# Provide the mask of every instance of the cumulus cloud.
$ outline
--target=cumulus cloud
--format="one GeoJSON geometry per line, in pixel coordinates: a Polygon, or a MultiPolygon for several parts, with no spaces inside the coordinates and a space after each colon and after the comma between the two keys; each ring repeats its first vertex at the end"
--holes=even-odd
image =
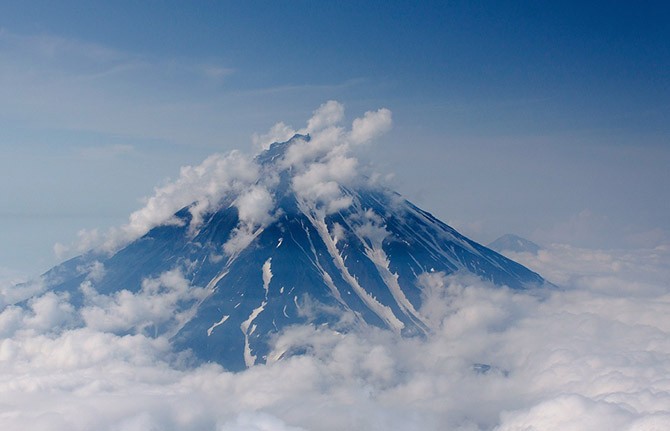
{"type": "Polygon", "coordinates": [[[192,233],[196,232],[202,223],[205,215],[218,209],[223,205],[225,200],[244,192],[254,185],[259,179],[259,168],[250,156],[235,151],[225,154],[215,154],[207,158],[199,165],[181,167],[179,178],[155,189],[153,196],[147,198],[143,207],[130,215],[128,223],[118,228],[114,228],[103,234],[96,230],[83,230],[78,233],[78,240],[71,246],[56,244],[53,249],[60,258],[75,253],[83,253],[94,248],[111,253],[145,234],[154,227],[162,225],[184,225],[183,220],[174,216],[176,212],[188,206],[191,219],[188,228],[192,233]]]}
{"type": "Polygon", "coordinates": [[[312,117],[308,120],[307,127],[303,130],[305,133],[312,134],[334,126],[340,123],[344,117],[344,106],[339,102],[331,100],[325,103],[315,110],[312,117]]]}
{"type": "Polygon", "coordinates": [[[268,189],[262,186],[255,185],[251,187],[238,197],[234,203],[238,210],[239,223],[233,230],[229,238],[223,246],[224,252],[230,257],[234,257],[247,247],[265,227],[275,219],[274,211],[275,207],[274,200],[268,189]]]}
{"type": "Polygon", "coordinates": [[[146,205],[141,209],[131,214],[129,223],[121,229],[132,238],[147,232],[153,226],[169,223],[180,224],[173,216],[176,211],[195,202],[189,211],[192,217],[191,226],[196,229],[202,221],[203,215],[217,208],[223,198],[231,193],[238,192],[258,179],[258,168],[249,157],[236,151],[224,155],[218,154],[208,157],[204,162],[197,166],[186,166],[181,168],[180,177],[174,182],[169,183],[155,190],[155,194],[147,200],[146,205]]]}
{"type": "Polygon", "coordinates": [[[348,187],[355,179],[361,179],[358,160],[351,153],[352,147],[369,141],[389,130],[391,126],[391,111],[384,108],[366,112],[363,117],[354,119],[350,132],[340,125],[344,116],[344,106],[334,101],[329,101],[317,109],[305,129],[301,129],[298,133],[308,133],[311,138],[298,141],[288,149],[283,159],[284,166],[296,171],[292,183],[293,189],[300,198],[329,214],[351,206],[352,199],[343,192],[342,187],[348,187]]]}
{"type": "Polygon", "coordinates": [[[40,293],[46,289],[46,285],[43,279],[37,279],[27,280],[22,276],[16,273],[9,271],[0,271],[0,307],[4,307],[10,305],[23,301],[40,293]]]}
{"type": "MultiPolygon", "coordinates": [[[[536,257],[527,254],[525,263],[546,273],[553,282],[563,281],[561,288],[540,292],[513,292],[465,275],[423,274],[421,278],[426,298],[419,312],[427,317],[433,331],[424,338],[403,338],[394,333],[369,327],[344,334],[311,325],[291,327],[276,337],[271,358],[282,358],[233,375],[213,363],[189,368],[172,352],[166,336],[153,337],[146,331],[131,335],[115,334],[79,319],[79,326],[71,324],[78,312],[67,307],[67,297],[48,293],[23,305],[6,306],[0,315],[0,326],[6,335],[0,342],[0,425],[3,429],[50,430],[114,429],[213,430],[337,430],[341,429],[510,430],[524,429],[625,430],[667,429],[670,425],[670,296],[667,276],[670,270],[670,247],[628,252],[596,251],[555,245],[536,257]],[[7,319],[13,313],[18,315],[7,333],[7,319]]],[[[176,272],[146,281],[139,295],[150,296],[187,288],[182,276],[176,272]]],[[[117,310],[124,300],[112,295],[108,310],[117,310]]]]}
{"type": "Polygon", "coordinates": [[[238,209],[238,215],[241,222],[248,223],[255,225],[259,225],[269,223],[273,218],[271,212],[274,208],[274,200],[267,188],[260,186],[253,186],[238,197],[234,204],[238,209]]]}
{"type": "Polygon", "coordinates": [[[260,150],[267,150],[271,144],[275,142],[285,142],[296,134],[296,131],[289,126],[282,122],[278,122],[266,134],[253,134],[252,139],[253,145],[260,150]]]}
{"type": "MultiPolygon", "coordinates": [[[[317,161],[321,157],[325,156],[332,152],[343,154],[349,152],[351,146],[368,142],[391,129],[392,119],[391,111],[385,108],[366,112],[363,117],[354,119],[351,130],[347,132],[341,125],[344,115],[344,106],[337,101],[329,101],[319,107],[308,121],[307,127],[297,131],[301,134],[309,134],[312,139],[300,142],[289,149],[285,158],[285,163],[289,166],[298,167],[302,164],[317,161]]],[[[280,127],[278,123],[275,127],[280,127]]]]}
{"type": "Polygon", "coordinates": [[[6,337],[10,337],[18,331],[24,331],[41,333],[50,331],[55,328],[70,324],[74,321],[74,308],[67,300],[67,296],[63,294],[59,295],[52,292],[48,292],[43,295],[31,298],[24,307],[14,305],[6,307],[0,314],[0,335],[6,337]]]}
{"type": "Polygon", "coordinates": [[[340,151],[346,149],[346,143],[344,140],[344,131],[341,127],[333,126],[310,135],[310,140],[299,140],[290,147],[287,150],[283,160],[285,166],[294,169],[304,169],[308,164],[318,160],[328,154],[336,148],[340,151]]]}
{"type": "Polygon", "coordinates": [[[367,111],[362,118],[358,118],[353,121],[352,128],[350,135],[352,142],[358,144],[367,142],[390,130],[392,122],[392,116],[390,110],[383,108],[376,111],[367,111]]]}
{"type": "Polygon", "coordinates": [[[318,204],[326,204],[328,213],[334,212],[342,208],[348,207],[352,202],[351,197],[342,195],[341,184],[347,184],[356,177],[357,173],[356,169],[358,164],[355,158],[347,157],[340,155],[336,155],[321,162],[311,163],[307,169],[302,173],[297,175],[293,178],[293,188],[299,196],[303,198],[318,204]]]}
{"type": "Polygon", "coordinates": [[[128,331],[151,334],[162,333],[178,328],[189,319],[194,311],[192,307],[207,295],[208,291],[204,288],[191,286],[179,268],[164,273],[156,278],[145,279],[142,283],[141,290],[137,293],[124,289],[109,296],[99,294],[90,281],[84,282],[81,287],[87,303],[80,313],[87,327],[97,330],[124,333],[128,331]],[[185,311],[178,313],[174,311],[184,305],[191,305],[185,311]],[[167,323],[172,327],[164,328],[167,323]]]}

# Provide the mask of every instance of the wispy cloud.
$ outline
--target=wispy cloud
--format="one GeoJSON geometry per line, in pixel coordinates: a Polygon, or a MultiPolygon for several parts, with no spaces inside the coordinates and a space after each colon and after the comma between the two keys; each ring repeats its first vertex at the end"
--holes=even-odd
{"type": "Polygon", "coordinates": [[[317,92],[332,93],[336,91],[358,87],[369,83],[369,80],[365,78],[353,78],[340,83],[328,84],[311,84],[289,85],[281,85],[272,87],[252,89],[244,91],[243,94],[250,95],[270,95],[286,93],[292,93],[317,92]]]}
{"type": "Polygon", "coordinates": [[[129,154],[135,153],[135,146],[128,144],[112,144],[114,145],[84,147],[78,150],[78,155],[81,159],[88,160],[106,160],[129,154]]]}

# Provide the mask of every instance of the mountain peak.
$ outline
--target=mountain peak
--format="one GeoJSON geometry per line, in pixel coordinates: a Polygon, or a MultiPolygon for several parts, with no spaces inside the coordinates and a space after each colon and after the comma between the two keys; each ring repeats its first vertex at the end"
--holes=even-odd
{"type": "Polygon", "coordinates": [[[350,150],[386,126],[390,114],[380,110],[355,120],[350,133],[335,124],[342,108],[332,102],[315,113],[319,119],[308,123],[314,132],[295,134],[288,140],[274,143],[252,160],[235,152],[225,156],[211,156],[201,166],[183,168],[180,180],[157,191],[142,210],[131,215],[131,226],[149,229],[108,255],[87,253],[51,270],[52,289],[69,293],[89,325],[101,325],[113,332],[168,336],[176,349],[190,349],[199,360],[217,362],[235,370],[284,357],[292,352],[275,350],[272,343],[277,334],[290,325],[310,323],[343,331],[373,325],[407,336],[426,334],[434,328],[425,305],[433,294],[445,295],[448,274],[468,272],[496,284],[520,290],[545,283],[541,276],[469,239],[391,191],[362,179],[350,150]],[[145,309],[147,314],[133,321],[123,318],[126,307],[145,309]],[[145,303],[159,301],[163,307],[146,308],[145,303]]]}
{"type": "Polygon", "coordinates": [[[512,234],[505,234],[489,244],[488,247],[499,252],[505,251],[522,252],[528,252],[533,254],[537,254],[541,247],[533,242],[519,236],[512,234]]]}
{"type": "Polygon", "coordinates": [[[256,162],[262,165],[270,164],[283,157],[284,157],[289,147],[296,142],[299,141],[309,142],[311,138],[309,134],[303,134],[295,133],[291,138],[285,141],[281,142],[276,141],[270,144],[270,147],[260,153],[255,157],[256,162]]]}

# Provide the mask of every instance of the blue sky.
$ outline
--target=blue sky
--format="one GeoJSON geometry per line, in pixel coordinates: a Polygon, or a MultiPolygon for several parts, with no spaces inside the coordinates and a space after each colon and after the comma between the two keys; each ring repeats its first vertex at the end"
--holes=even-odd
{"type": "Polygon", "coordinates": [[[344,103],[349,119],[384,106],[393,112],[393,130],[360,155],[374,161],[380,171],[395,173],[392,185],[413,201],[482,243],[510,231],[542,243],[561,242],[589,248],[652,247],[670,242],[670,205],[666,196],[670,180],[670,7],[662,2],[464,2],[167,2],[5,2],[0,3],[0,196],[0,268],[36,273],[59,261],[52,253],[53,243],[74,241],[78,229],[120,225],[164,179],[177,176],[181,165],[198,163],[209,154],[238,148],[252,152],[251,138],[281,120],[299,129],[321,103],[333,99],[344,103]]]}

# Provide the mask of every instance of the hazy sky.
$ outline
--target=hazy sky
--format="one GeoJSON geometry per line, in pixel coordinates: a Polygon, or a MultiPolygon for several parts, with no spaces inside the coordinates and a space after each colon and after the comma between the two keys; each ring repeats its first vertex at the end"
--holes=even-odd
{"type": "Polygon", "coordinates": [[[314,109],[329,99],[344,103],[349,119],[383,106],[393,111],[393,130],[359,155],[374,162],[380,172],[396,174],[391,184],[412,201],[484,244],[509,231],[545,244],[555,242],[590,247],[651,247],[670,242],[670,170],[670,6],[663,2],[492,2],[484,7],[467,2],[253,2],[0,2],[0,271],[40,272],[58,261],[51,248],[55,242],[74,242],[78,229],[120,225],[163,180],[177,177],[181,165],[200,163],[208,155],[237,148],[252,153],[252,134],[265,132],[277,121],[301,128],[314,109]]]}

